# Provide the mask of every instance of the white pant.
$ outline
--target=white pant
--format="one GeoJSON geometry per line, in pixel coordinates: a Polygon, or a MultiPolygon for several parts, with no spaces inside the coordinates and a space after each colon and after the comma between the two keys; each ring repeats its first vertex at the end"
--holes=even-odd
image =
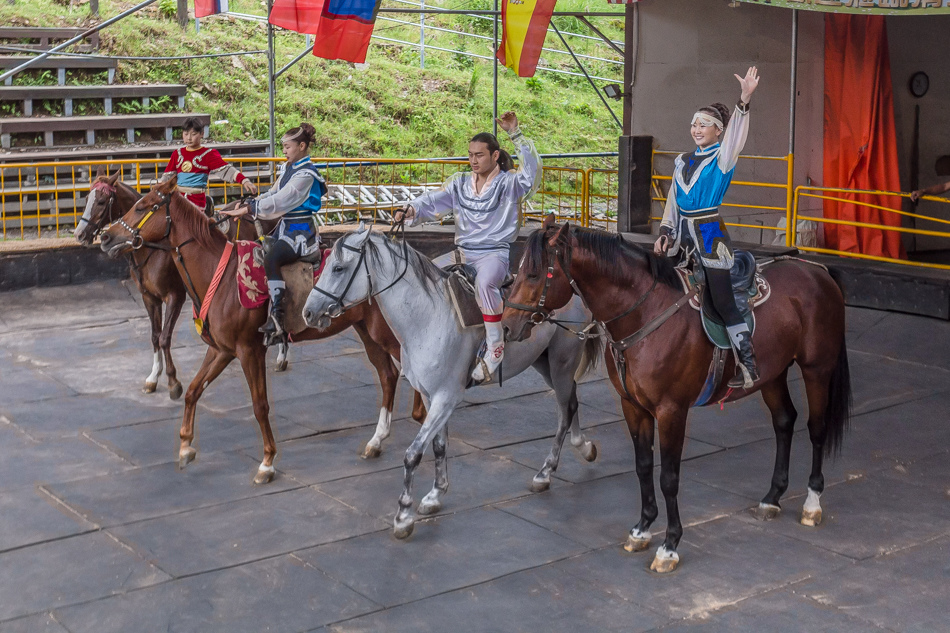
{"type": "Polygon", "coordinates": [[[441,268],[453,264],[461,263],[471,265],[476,271],[476,300],[484,315],[500,315],[504,311],[504,306],[500,287],[506,278],[509,270],[509,256],[508,249],[502,249],[481,251],[458,248],[433,260],[435,264],[441,268]]]}

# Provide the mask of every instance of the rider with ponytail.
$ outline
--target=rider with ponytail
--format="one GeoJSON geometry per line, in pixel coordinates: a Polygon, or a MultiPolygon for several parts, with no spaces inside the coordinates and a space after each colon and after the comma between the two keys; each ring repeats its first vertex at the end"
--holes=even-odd
{"type": "Polygon", "coordinates": [[[286,162],[281,165],[276,181],[270,190],[225,214],[235,216],[249,215],[253,219],[282,219],[275,231],[276,239],[263,257],[271,301],[270,319],[260,330],[272,338],[283,333],[285,283],[281,275],[281,267],[320,250],[316,216],[322,205],[322,197],[327,191],[325,180],[311,161],[309,153],[315,138],[315,128],[307,122],[284,133],[281,140],[286,162]]]}
{"type": "Polygon", "coordinates": [[[504,335],[500,319],[504,306],[500,289],[509,271],[509,248],[518,236],[520,224],[520,203],[536,191],[540,181],[542,164],[533,143],[521,133],[515,113],[508,111],[497,122],[518,149],[521,168],[516,171],[511,156],[500,147],[496,137],[488,133],[476,134],[469,143],[469,163],[472,171],[455,174],[439,190],[426,193],[412,201],[407,209],[396,213],[395,220],[408,219],[411,225],[438,220],[447,213],[454,213],[456,228],[455,250],[434,260],[439,267],[457,263],[470,264],[476,271],[476,298],[481,309],[486,330],[487,352],[471,375],[474,383],[489,382],[502,361],[504,353],[504,335]]]}
{"type": "Polygon", "coordinates": [[[731,116],[728,108],[720,103],[699,109],[692,117],[691,134],[698,148],[690,154],[682,154],[676,158],[673,179],[655,248],[657,254],[676,254],[681,246],[689,253],[693,253],[702,267],[715,309],[724,320],[737,357],[740,373],[728,383],[733,388],[750,388],[758,377],[750,330],[739,312],[732,289],[730,271],[735,261],[730,239],[718,210],[732,179],[737,161],[747,139],[749,126],[749,101],[759,82],[757,69],[752,66],[744,77],[736,76],[741,86],[741,96],[731,116]]]}

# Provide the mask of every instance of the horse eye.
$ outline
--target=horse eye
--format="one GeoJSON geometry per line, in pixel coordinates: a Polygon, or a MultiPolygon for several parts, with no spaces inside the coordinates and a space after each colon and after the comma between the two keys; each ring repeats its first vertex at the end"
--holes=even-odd
{"type": "Polygon", "coordinates": [[[332,272],[337,273],[343,272],[345,268],[339,265],[334,265],[332,269],[332,272]]]}

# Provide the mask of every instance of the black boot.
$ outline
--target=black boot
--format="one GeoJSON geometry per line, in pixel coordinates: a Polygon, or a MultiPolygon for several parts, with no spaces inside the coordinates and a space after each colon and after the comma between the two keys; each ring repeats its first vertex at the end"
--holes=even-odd
{"type": "Polygon", "coordinates": [[[283,303],[285,293],[285,289],[277,289],[272,297],[269,317],[265,324],[259,328],[259,332],[265,334],[265,345],[269,346],[275,343],[285,335],[284,324],[284,315],[285,313],[283,303]]]}
{"type": "Polygon", "coordinates": [[[747,331],[741,332],[738,336],[738,340],[735,345],[735,350],[738,364],[737,368],[738,372],[728,383],[729,388],[743,388],[748,389],[752,387],[753,383],[759,379],[752,342],[751,333],[747,331]]]}

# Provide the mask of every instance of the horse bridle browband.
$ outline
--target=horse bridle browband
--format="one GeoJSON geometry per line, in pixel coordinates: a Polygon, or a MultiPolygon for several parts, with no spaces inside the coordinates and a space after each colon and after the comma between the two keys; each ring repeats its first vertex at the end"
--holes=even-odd
{"type": "MultiPolygon", "coordinates": [[[[372,284],[372,277],[370,273],[369,266],[366,262],[365,251],[370,236],[358,247],[354,247],[345,243],[345,236],[339,239],[344,240],[341,244],[342,248],[359,254],[359,258],[351,275],[342,292],[338,296],[316,286],[313,289],[327,297],[332,301],[326,308],[321,316],[327,316],[332,319],[340,317],[345,312],[366,300],[371,301],[372,298],[391,288],[403,278],[408,270],[409,262],[408,244],[405,238],[405,225],[402,221],[394,224],[389,231],[389,238],[394,240],[400,236],[403,247],[403,255],[405,266],[403,270],[389,285],[377,291],[373,291],[372,284]],[[348,305],[344,304],[345,297],[358,275],[361,266],[365,269],[370,291],[367,298],[348,305]]],[[[372,231],[371,227],[367,230],[372,231]]]]}
{"type": "Polygon", "coordinates": [[[94,228],[93,239],[103,232],[104,228],[103,224],[107,222],[111,225],[110,219],[113,204],[115,201],[117,191],[115,187],[101,181],[96,183],[90,188],[90,192],[98,190],[106,190],[109,194],[109,198],[107,203],[106,210],[102,217],[96,222],[91,221],[82,216],[77,223],[77,228],[84,222],[90,225],[94,228]]]}

